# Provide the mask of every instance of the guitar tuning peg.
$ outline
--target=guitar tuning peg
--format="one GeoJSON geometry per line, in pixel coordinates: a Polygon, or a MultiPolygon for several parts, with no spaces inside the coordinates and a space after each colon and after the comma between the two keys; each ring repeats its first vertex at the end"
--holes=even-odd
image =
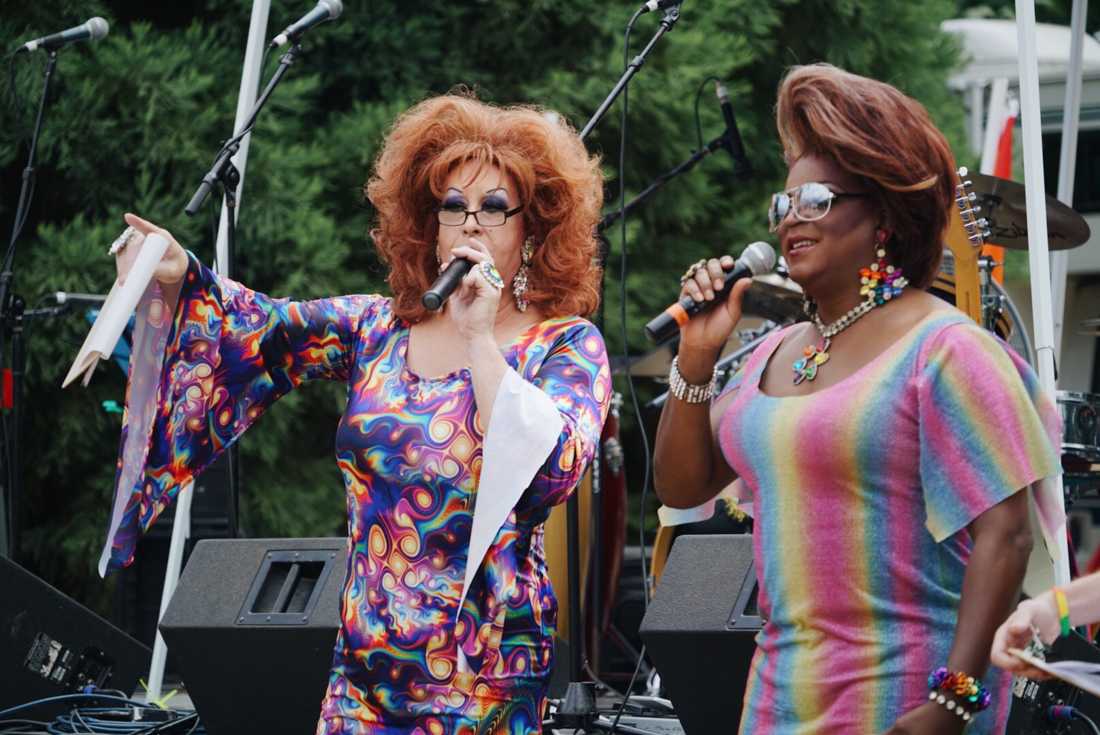
{"type": "Polygon", "coordinates": [[[984,239],[988,239],[991,235],[991,229],[987,228],[985,228],[982,232],[982,238],[984,239]]]}
{"type": "Polygon", "coordinates": [[[971,212],[976,213],[981,212],[981,208],[982,209],[980,205],[976,205],[971,208],[971,212]]]}
{"type": "Polygon", "coordinates": [[[989,220],[986,218],[982,218],[977,221],[978,226],[982,227],[984,229],[989,230],[989,220]]]}
{"type": "Polygon", "coordinates": [[[957,172],[960,178],[965,178],[968,174],[968,168],[964,166],[957,168],[957,172]]]}

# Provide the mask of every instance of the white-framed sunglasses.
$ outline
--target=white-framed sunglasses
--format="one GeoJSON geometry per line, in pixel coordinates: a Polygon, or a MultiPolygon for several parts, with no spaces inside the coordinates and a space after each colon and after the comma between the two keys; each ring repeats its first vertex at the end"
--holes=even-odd
{"type": "Polygon", "coordinates": [[[854,198],[870,196],[867,192],[834,192],[824,184],[817,182],[808,182],[786,191],[773,194],[768,212],[769,230],[774,233],[792,209],[796,220],[807,222],[820,220],[828,214],[834,200],[850,197],[854,198]]]}

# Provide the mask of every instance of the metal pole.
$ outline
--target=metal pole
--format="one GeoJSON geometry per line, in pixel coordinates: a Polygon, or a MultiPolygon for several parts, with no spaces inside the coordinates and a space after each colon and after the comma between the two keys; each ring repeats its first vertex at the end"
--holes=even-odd
{"type": "MultiPolygon", "coordinates": [[[[1067,71],[1064,104],[1057,198],[1066,205],[1072,207],[1074,188],[1082,84],[1083,51],[1087,5],[1086,0],[1075,0],[1072,7],[1070,59],[1067,71]]],[[[1068,251],[1056,251],[1051,258],[1051,275],[1054,355],[1061,360],[1062,337],[1064,321],[1068,264],[1068,251]]]]}
{"type": "MultiPolygon", "coordinates": [[[[190,514],[193,496],[194,482],[189,480],[181,489],[178,495],[163,589],[158,615],[158,623],[165,613],[176,588],[182,567],[183,550],[190,535],[190,514]]],[[[148,704],[156,702],[161,698],[167,653],[167,647],[157,627],[145,699],[148,704]]]]}
{"type": "MultiPolygon", "coordinates": [[[[270,6],[270,0],[254,0],[252,8],[249,33],[244,60],[234,127],[235,132],[241,129],[254,105],[257,97],[262,70],[261,65],[264,51],[270,6]]],[[[216,258],[217,272],[224,275],[230,275],[230,261],[228,257],[228,237],[227,232],[228,214],[223,198],[216,244],[216,258]]],[[[240,180],[237,190],[238,208],[243,187],[251,134],[251,132],[242,139],[239,150],[232,160],[240,174],[240,180]]]]}
{"type": "MultiPolygon", "coordinates": [[[[1019,55],[1019,74],[1023,131],[1024,166],[1029,255],[1037,363],[1041,387],[1053,397],[1055,393],[1053,329],[1048,239],[1041,134],[1041,126],[1034,4],[1034,0],[1015,0],[1019,55]]],[[[1064,528],[1056,534],[1057,552],[1054,571],[1055,584],[1062,585],[1069,583],[1068,546],[1064,528]]],[[[1055,478],[1059,501],[1063,503],[1062,478],[1060,474],[1055,478]]]]}

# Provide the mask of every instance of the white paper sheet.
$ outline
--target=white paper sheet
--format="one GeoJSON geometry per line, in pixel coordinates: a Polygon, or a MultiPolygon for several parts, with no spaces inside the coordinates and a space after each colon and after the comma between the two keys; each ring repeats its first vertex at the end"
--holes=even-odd
{"type": "Polygon", "coordinates": [[[127,276],[124,284],[114,283],[109,294],[65,378],[61,387],[66,387],[83,375],[82,385],[87,386],[99,361],[110,357],[130,318],[153,278],[154,272],[168,246],[168,241],[161,235],[154,233],[144,238],[141,250],[127,276]]]}

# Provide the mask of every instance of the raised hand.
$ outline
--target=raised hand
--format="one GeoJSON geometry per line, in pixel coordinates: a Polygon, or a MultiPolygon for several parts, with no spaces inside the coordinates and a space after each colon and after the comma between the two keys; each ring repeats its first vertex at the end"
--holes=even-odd
{"type": "Polygon", "coordinates": [[[137,234],[131,235],[129,242],[115,254],[118,283],[123,283],[139,252],[146,236],[156,232],[167,240],[169,245],[154,272],[155,279],[165,285],[177,284],[183,279],[188,267],[187,253],[168,231],[132,213],[125,213],[124,218],[128,225],[136,230],[137,234]]]}

